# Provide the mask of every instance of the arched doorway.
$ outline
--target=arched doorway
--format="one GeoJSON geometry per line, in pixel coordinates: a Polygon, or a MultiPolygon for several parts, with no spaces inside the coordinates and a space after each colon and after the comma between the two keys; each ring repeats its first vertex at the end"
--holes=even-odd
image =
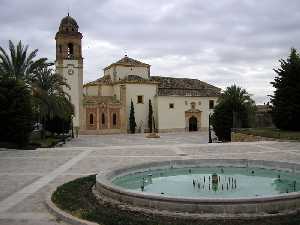
{"type": "Polygon", "coordinates": [[[189,119],[189,131],[198,131],[197,118],[195,116],[191,116],[189,119]]]}

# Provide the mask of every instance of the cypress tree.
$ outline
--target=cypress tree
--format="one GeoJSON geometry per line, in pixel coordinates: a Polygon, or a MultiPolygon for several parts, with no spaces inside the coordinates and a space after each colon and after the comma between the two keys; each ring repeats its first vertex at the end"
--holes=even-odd
{"type": "Polygon", "coordinates": [[[280,68],[274,70],[277,74],[273,82],[271,83],[275,89],[274,94],[271,98],[272,108],[272,115],[273,121],[277,128],[285,130],[300,130],[300,73],[300,57],[296,49],[292,48],[289,56],[287,60],[280,59],[280,68]]]}
{"type": "Polygon", "coordinates": [[[132,100],[131,98],[131,103],[130,114],[129,121],[130,131],[131,133],[135,133],[136,124],[135,120],[134,105],[132,100]]]}
{"type": "Polygon", "coordinates": [[[149,107],[148,120],[148,124],[149,132],[152,133],[153,123],[153,112],[151,100],[149,98],[149,107]]]}

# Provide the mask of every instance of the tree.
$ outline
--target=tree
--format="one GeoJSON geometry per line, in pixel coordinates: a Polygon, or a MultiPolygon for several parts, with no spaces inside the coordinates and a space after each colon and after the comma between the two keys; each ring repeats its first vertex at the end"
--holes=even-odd
{"type": "Polygon", "coordinates": [[[153,112],[151,100],[149,98],[149,107],[148,120],[148,124],[149,132],[152,133],[153,127],[153,112]]]}
{"type": "Polygon", "coordinates": [[[31,101],[30,92],[27,86],[21,81],[13,79],[1,79],[0,82],[0,125],[0,142],[11,143],[15,144],[19,147],[23,147],[28,144],[30,135],[33,129],[33,114],[31,101]]]}
{"type": "Polygon", "coordinates": [[[135,133],[136,124],[135,119],[134,105],[132,100],[131,98],[131,102],[130,115],[129,119],[130,131],[131,133],[135,133]]]}
{"type": "Polygon", "coordinates": [[[0,78],[11,78],[25,81],[25,83],[29,84],[28,80],[30,80],[35,74],[36,70],[42,66],[46,65],[47,58],[42,58],[35,60],[33,59],[36,57],[38,50],[36,49],[28,54],[28,45],[24,46],[20,40],[16,46],[10,39],[9,44],[9,54],[0,46],[0,78]]]}
{"type": "Polygon", "coordinates": [[[275,81],[271,83],[275,89],[274,94],[271,98],[272,108],[272,115],[273,121],[277,128],[287,130],[300,131],[300,91],[300,57],[296,49],[292,48],[289,56],[286,60],[280,59],[280,68],[274,70],[277,75],[274,80],[275,81]]]}
{"type": "MultiPolygon", "coordinates": [[[[73,113],[73,107],[69,99],[69,95],[64,91],[64,88],[70,88],[67,83],[65,78],[58,74],[53,72],[53,70],[47,66],[43,67],[38,69],[36,74],[32,80],[32,87],[33,99],[35,111],[39,118],[39,120],[45,127],[46,123],[46,119],[51,119],[55,117],[59,117],[61,119],[68,120],[73,113]]],[[[42,134],[43,137],[43,131],[42,134]]]]}
{"type": "Polygon", "coordinates": [[[255,112],[255,104],[246,90],[236,86],[237,85],[232,85],[234,86],[229,87],[222,93],[214,110],[214,113],[211,118],[212,125],[215,132],[217,136],[220,141],[230,141],[231,132],[231,128],[241,128],[250,127],[253,116],[255,112]]]}

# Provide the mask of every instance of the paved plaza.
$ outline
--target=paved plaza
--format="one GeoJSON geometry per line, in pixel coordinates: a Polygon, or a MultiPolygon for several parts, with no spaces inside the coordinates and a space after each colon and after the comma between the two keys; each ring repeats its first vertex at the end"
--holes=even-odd
{"type": "Polygon", "coordinates": [[[58,148],[31,150],[20,150],[0,151],[0,224],[14,225],[65,224],[49,214],[44,203],[46,195],[57,186],[67,181],[83,176],[109,170],[117,166],[133,165],[153,161],[161,161],[177,159],[194,159],[219,158],[257,159],[283,161],[296,163],[300,163],[300,143],[296,142],[255,142],[249,143],[207,144],[208,137],[206,133],[196,132],[194,133],[176,133],[162,134],[160,139],[153,139],[145,138],[143,134],[129,135],[124,135],[81,136],[77,139],[72,140],[62,147],[58,148]]]}

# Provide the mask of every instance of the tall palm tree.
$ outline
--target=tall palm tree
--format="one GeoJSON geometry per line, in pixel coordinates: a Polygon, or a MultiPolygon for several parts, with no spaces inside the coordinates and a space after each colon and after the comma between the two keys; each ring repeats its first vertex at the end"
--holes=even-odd
{"type": "Polygon", "coordinates": [[[226,88],[226,90],[224,91],[219,99],[219,103],[224,103],[231,106],[232,113],[233,117],[233,126],[236,127],[240,127],[249,126],[252,122],[255,110],[255,103],[253,99],[251,99],[251,95],[244,89],[235,85],[226,88]]]}
{"type": "Polygon", "coordinates": [[[235,85],[233,85],[231,86],[226,88],[226,89],[221,96],[219,100],[220,102],[225,101],[227,101],[236,106],[247,104],[252,104],[255,102],[251,99],[251,95],[244,89],[235,85]]]}
{"type": "Polygon", "coordinates": [[[66,88],[70,89],[70,87],[67,83],[64,77],[56,73],[54,73],[53,69],[47,66],[45,66],[36,70],[36,75],[31,79],[32,87],[33,102],[40,121],[44,126],[45,124],[46,118],[58,117],[62,119],[68,119],[73,113],[73,106],[70,101],[70,97],[65,91],[66,88]]]}
{"type": "Polygon", "coordinates": [[[0,46],[0,75],[3,78],[12,78],[20,80],[24,80],[27,84],[28,80],[33,76],[38,68],[46,64],[47,58],[42,58],[35,60],[33,59],[37,56],[38,48],[29,53],[28,50],[28,45],[24,46],[20,40],[16,46],[15,46],[13,42],[9,39],[9,52],[7,52],[0,46]]]}

